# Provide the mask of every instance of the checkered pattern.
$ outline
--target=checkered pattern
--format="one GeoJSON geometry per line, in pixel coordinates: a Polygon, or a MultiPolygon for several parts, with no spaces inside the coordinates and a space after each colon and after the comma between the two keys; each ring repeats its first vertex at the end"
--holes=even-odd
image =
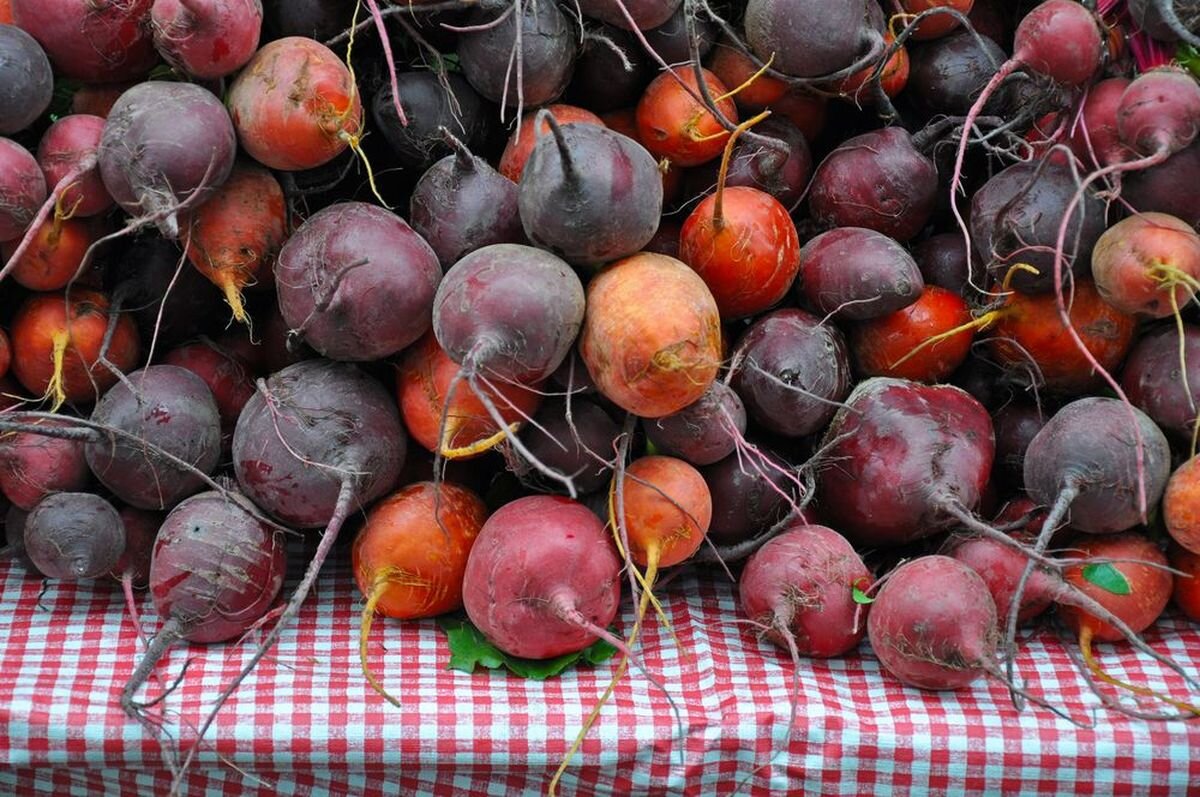
{"type": "MultiPolygon", "coordinates": [[[[549,777],[612,673],[612,663],[539,683],[482,671],[472,675],[447,671],[445,640],[432,623],[377,622],[370,654],[382,680],[406,705],[397,710],[369,689],[358,670],[357,619],[361,604],[344,561],[331,562],[299,620],[220,714],[188,782],[187,795],[255,795],[464,793],[498,795],[544,792],[549,777]]],[[[1086,719],[1095,711],[1095,726],[1081,730],[1039,709],[1016,713],[1000,683],[980,682],[968,691],[932,695],[903,687],[883,675],[867,649],[845,660],[802,662],[800,708],[788,754],[757,774],[743,793],[1053,793],[1106,794],[1184,793],[1200,780],[1200,722],[1147,723],[1100,709],[1051,630],[1041,630],[1026,645],[1019,663],[1030,690],[1086,719]]],[[[792,666],[778,651],[738,623],[734,591],[718,574],[682,575],[662,592],[683,651],[655,627],[644,635],[643,659],[674,699],[679,725],[664,695],[634,671],[619,687],[564,780],[564,794],[727,794],[785,742],[792,666]]],[[[164,794],[171,781],[162,769],[160,744],[120,713],[118,695],[140,649],[115,587],[51,583],[39,599],[40,582],[5,562],[0,565],[0,794],[164,794]]],[[[182,687],[167,699],[173,734],[198,722],[214,693],[248,660],[252,645],[177,647],[158,668],[163,683],[170,683],[188,656],[193,659],[182,687]]],[[[1187,693],[1179,677],[1122,647],[1100,646],[1100,655],[1113,674],[1179,695],[1187,693]]],[[[1150,643],[1200,673],[1200,628],[1171,617],[1147,635],[1150,643]]]]}

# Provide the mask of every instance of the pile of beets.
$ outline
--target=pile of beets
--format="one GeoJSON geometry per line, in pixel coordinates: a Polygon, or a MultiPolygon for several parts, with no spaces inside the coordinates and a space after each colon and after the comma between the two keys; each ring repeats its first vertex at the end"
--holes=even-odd
{"type": "Polygon", "coordinates": [[[661,573],[701,565],[736,578],[745,619],[793,657],[847,655],[866,637],[887,672],[909,686],[949,690],[992,676],[1041,709],[1074,716],[1024,687],[1014,664],[1018,628],[1049,610],[1078,637],[1080,670],[1110,708],[1147,719],[1195,716],[1194,695],[1157,693],[1106,674],[1092,643],[1125,642],[1200,683],[1140,638],[1170,602],[1200,620],[1200,320],[1200,83],[1200,6],[1185,0],[0,0],[0,470],[9,557],[48,580],[101,579],[123,584],[134,624],[146,586],[159,622],[121,697],[123,710],[152,726],[155,663],[171,644],[232,641],[257,626],[265,632],[250,665],[215,698],[214,714],[293,620],[345,525],[363,598],[362,671],[381,694],[365,645],[372,618],[419,619],[462,609],[491,643],[514,657],[553,658],[605,640],[620,650],[614,681],[631,665],[649,679],[636,637],[661,611],[661,573]],[[296,589],[281,601],[287,535],[311,529],[322,536],[296,589]],[[637,607],[634,627],[612,626],[623,598],[637,607]]]}

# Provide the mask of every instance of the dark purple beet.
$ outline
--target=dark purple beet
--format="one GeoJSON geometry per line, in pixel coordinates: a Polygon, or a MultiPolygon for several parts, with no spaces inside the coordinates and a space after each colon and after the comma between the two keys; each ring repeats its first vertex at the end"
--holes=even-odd
{"type": "MultiPolygon", "coordinates": [[[[521,438],[532,453],[545,465],[571,477],[578,492],[589,493],[605,487],[610,480],[611,468],[603,461],[612,460],[615,443],[620,434],[620,428],[602,408],[587,398],[573,396],[570,403],[571,419],[567,420],[565,399],[556,398],[546,401],[535,416],[535,423],[527,425],[521,432],[521,438]]],[[[540,478],[535,471],[530,473],[547,491],[562,492],[561,483],[540,478]]]]}
{"type": "Polygon", "coordinates": [[[322,41],[332,38],[347,29],[353,16],[356,0],[262,0],[264,15],[264,29],[269,32],[272,38],[283,38],[291,36],[302,36],[322,41]]]}
{"type": "Polygon", "coordinates": [[[129,247],[113,255],[105,272],[105,285],[113,297],[121,299],[122,307],[133,315],[143,341],[151,341],[157,325],[158,345],[164,351],[197,335],[215,334],[223,327],[228,316],[220,290],[185,260],[177,244],[153,234],[137,238],[129,247]]]}
{"type": "Polygon", "coordinates": [[[571,82],[566,90],[566,101],[599,113],[634,106],[653,75],[653,71],[640,44],[629,32],[607,25],[603,25],[587,34],[579,55],[571,82]],[[614,50],[614,46],[623,53],[623,57],[614,50]]]}
{"type": "Polygon", "coordinates": [[[1046,416],[1036,404],[1015,401],[1004,406],[992,414],[996,446],[993,473],[1006,479],[1008,483],[1018,487],[1022,485],[1024,455],[1031,441],[1046,423],[1046,416]]]}
{"type": "Polygon", "coordinates": [[[578,0],[578,7],[584,15],[625,30],[630,30],[634,27],[643,30],[654,28],[667,22],[682,6],[682,0],[621,0],[620,4],[615,0],[578,0]]]}
{"type": "MultiPolygon", "coordinates": [[[[967,297],[973,289],[967,271],[966,247],[962,235],[958,233],[938,233],[915,245],[913,251],[914,258],[926,283],[938,286],[967,297]]],[[[977,261],[973,262],[972,267],[975,272],[974,285],[981,289],[986,288],[981,279],[977,261]]]]}
{"type": "Polygon", "coordinates": [[[130,436],[103,434],[98,440],[88,442],[85,452],[89,467],[99,480],[122,501],[141,509],[167,509],[203,487],[204,481],[194,473],[183,469],[138,442],[145,441],[190,464],[202,473],[211,473],[218,463],[221,449],[220,420],[218,408],[208,387],[200,377],[180,367],[167,365],[152,365],[130,375],[127,383],[119,382],[98,401],[90,417],[93,422],[120,430],[130,436]]]}
{"type": "Polygon", "coordinates": [[[431,71],[402,72],[396,77],[400,97],[408,125],[401,124],[396,111],[390,82],[385,82],[375,93],[371,108],[376,127],[387,141],[401,164],[422,171],[451,151],[440,130],[444,126],[473,150],[486,144],[490,128],[491,111],[469,83],[459,74],[451,72],[444,75],[450,91],[444,87],[436,74],[431,71]]]}
{"type": "MultiPolygon", "coordinates": [[[[970,225],[975,251],[995,280],[1003,280],[1013,264],[1024,263],[1038,270],[1037,275],[1021,269],[1014,273],[1010,286],[1028,294],[1053,291],[1054,248],[1065,209],[1076,191],[1077,181],[1066,166],[1051,163],[1019,162],[996,174],[976,192],[972,199],[970,225]]],[[[1089,274],[1092,249],[1106,227],[1104,202],[1090,191],[1080,203],[1069,224],[1065,240],[1066,262],[1077,276],[1089,274]]]]}
{"type": "Polygon", "coordinates": [[[980,36],[983,45],[969,32],[961,31],[911,48],[911,61],[909,77],[905,92],[922,111],[929,115],[940,114],[965,116],[984,87],[1008,57],[993,40],[980,36]]]}
{"type": "Polygon", "coordinates": [[[559,367],[575,342],[584,318],[585,300],[583,285],[569,265],[549,252],[523,245],[497,244],[479,249],[460,260],[448,271],[433,301],[433,326],[438,342],[450,358],[475,373],[527,383],[546,378],[559,367]]]}
{"type": "Polygon", "coordinates": [[[759,189],[773,196],[789,209],[793,208],[800,200],[812,174],[812,156],[804,135],[793,123],[784,118],[769,118],[755,126],[754,133],[778,140],[785,145],[785,152],[743,136],[736,142],[727,177],[727,186],[747,186],[759,189]]]}
{"type": "MultiPolygon", "coordinates": [[[[664,24],[644,32],[645,39],[667,64],[679,64],[691,59],[685,7],[681,5],[664,24]]],[[[705,58],[715,43],[717,36],[717,26],[704,15],[696,15],[695,24],[698,54],[701,59],[705,58]]]]}
{"type": "Polygon", "coordinates": [[[951,383],[961,388],[986,407],[995,408],[1011,397],[1011,382],[1008,375],[997,365],[984,357],[972,352],[951,377],[951,383]]]}
{"type": "Polygon", "coordinates": [[[819,235],[809,241],[801,250],[801,268],[796,290],[802,304],[823,316],[835,313],[839,319],[864,320],[885,316],[910,305],[920,297],[924,289],[924,281],[915,261],[903,247],[887,236],[865,228],[843,227],[819,235]]]}
{"type": "MultiPolygon", "coordinates": [[[[480,95],[492,101],[515,107],[522,101],[526,108],[546,104],[558,98],[569,83],[577,51],[578,34],[557,3],[524,3],[521,12],[510,14],[500,23],[486,30],[460,34],[457,53],[461,67],[467,79],[480,95]],[[509,66],[517,41],[517,27],[521,28],[520,72],[516,64],[509,66]]],[[[504,12],[498,9],[478,9],[468,17],[467,26],[483,25],[494,21],[504,12]]]]}
{"type": "Polygon", "coordinates": [[[407,436],[394,400],[382,386],[353,365],[315,358],[288,367],[266,379],[266,392],[271,398],[270,406],[260,390],[245,405],[234,434],[233,457],[238,481],[246,495],[258,505],[288,525],[301,528],[324,527],[331,519],[345,480],[353,484],[356,504],[366,505],[394,488],[405,458],[407,436]]]}
{"type": "Polygon", "coordinates": [[[410,221],[414,230],[423,237],[437,255],[443,269],[448,269],[463,256],[484,246],[499,243],[523,243],[525,239],[518,208],[517,185],[494,169],[484,159],[473,156],[465,148],[438,161],[424,173],[413,190],[410,200],[410,221]]]}
{"type": "Polygon", "coordinates": [[[397,353],[428,331],[433,297],[443,274],[436,253],[402,218],[380,207],[359,202],[349,202],[328,207],[309,218],[288,240],[279,254],[275,269],[279,308],[291,331],[323,356],[345,361],[372,361],[397,353]]]}
{"type": "Polygon", "coordinates": [[[1184,359],[1187,369],[1187,381],[1186,390],[1180,364],[1179,335],[1174,325],[1164,326],[1140,339],[1130,352],[1121,375],[1122,386],[1131,402],[1142,410],[1163,429],[1181,441],[1191,441],[1197,412],[1195,407],[1200,404],[1200,328],[1188,323],[1184,329],[1184,359]]]}
{"type": "Polygon", "coordinates": [[[120,516],[109,502],[92,493],[57,493],[46,498],[30,511],[24,525],[24,546],[26,554],[41,573],[48,577],[71,580],[97,578],[109,572],[119,560],[125,548],[125,532],[120,516]]]}
{"type": "Polygon", "coordinates": [[[230,174],[237,149],[237,141],[231,119],[220,99],[199,85],[179,82],[149,81],[134,86],[121,95],[108,115],[97,153],[102,179],[110,195],[130,215],[165,214],[156,224],[166,237],[178,238],[179,228],[174,208],[197,192],[201,197],[192,201],[194,205],[222,184],[230,174]]]}
{"type": "Polygon", "coordinates": [[[554,135],[539,137],[521,176],[518,197],[522,223],[529,240],[577,265],[597,265],[640,252],[658,228],[662,212],[662,176],[655,158],[635,140],[604,127],[581,124],[560,126],[546,113],[554,135]]]}
{"type": "Polygon", "coordinates": [[[935,206],[938,184],[937,172],[932,160],[916,150],[909,132],[899,127],[889,127],[856,136],[842,143],[819,165],[813,177],[808,200],[811,213],[818,222],[828,227],[864,227],[875,230],[903,242],[915,237],[929,220],[935,206]]]}
{"type": "Polygon", "coordinates": [[[1069,403],[1050,418],[1028,446],[1023,467],[1023,479],[1026,491],[1033,500],[1044,506],[1052,506],[1064,498],[1069,506],[1071,527],[1092,534],[1120,532],[1133,527],[1144,520],[1139,505],[1137,440],[1130,421],[1137,422],[1142,443],[1144,487],[1147,506],[1153,508],[1162,496],[1170,473],[1170,449],[1165,436],[1148,416],[1116,399],[1101,397],[1086,397],[1069,403]]]}
{"type": "Polygon", "coordinates": [[[661,454],[676,456],[694,465],[701,466],[712,464],[733,454],[746,429],[746,412],[742,401],[736,392],[722,381],[714,381],[700,399],[676,413],[655,419],[644,419],[642,423],[647,437],[661,454]]]}
{"type": "Polygon", "coordinates": [[[840,331],[831,324],[822,324],[819,318],[799,309],[783,309],[761,316],[743,335],[734,354],[735,367],[733,385],[754,421],[770,431],[787,436],[800,437],[820,431],[834,414],[838,403],[849,392],[851,377],[846,344],[840,331]]]}
{"type": "Polygon", "coordinates": [[[1171,156],[1163,164],[1123,174],[1121,198],[1138,211],[1147,212],[1155,211],[1173,215],[1200,229],[1200,139],[1171,156]]]}
{"type": "Polygon", "coordinates": [[[13,25],[0,25],[0,134],[9,135],[19,132],[34,122],[49,107],[53,90],[53,74],[47,56],[35,39],[23,30],[13,25]]]}
{"type": "Polygon", "coordinates": [[[732,545],[750,538],[769,527],[783,517],[787,509],[785,496],[794,493],[794,485],[784,472],[790,468],[783,460],[768,452],[763,452],[773,465],[762,461],[752,454],[740,458],[734,455],[700,469],[712,496],[712,518],[707,536],[715,543],[721,545],[732,545]]]}
{"type": "Polygon", "coordinates": [[[681,224],[664,216],[656,233],[643,249],[644,251],[667,255],[679,260],[681,224]]]}
{"type": "Polygon", "coordinates": [[[748,0],[744,21],[747,42],[761,61],[775,56],[773,66],[781,72],[798,77],[817,77],[833,73],[851,65],[858,58],[866,53],[873,40],[879,37],[868,17],[868,5],[878,5],[872,0],[748,0]]]}

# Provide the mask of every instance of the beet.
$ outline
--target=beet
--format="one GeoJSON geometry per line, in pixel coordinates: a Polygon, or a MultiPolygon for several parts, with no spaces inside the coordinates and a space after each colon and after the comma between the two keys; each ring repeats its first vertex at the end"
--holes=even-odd
{"type": "Polygon", "coordinates": [[[46,111],[50,104],[53,90],[53,76],[48,58],[38,42],[22,29],[13,25],[0,25],[0,134],[7,135],[16,133],[29,126],[46,111]]]}
{"type": "MultiPolygon", "coordinates": [[[[1003,280],[1015,263],[1024,263],[1038,270],[1036,274],[1023,270],[1014,271],[1010,285],[1016,290],[1027,293],[1044,293],[1053,289],[1055,246],[1064,214],[1078,184],[1069,168],[1059,163],[1040,163],[1020,162],[1000,171],[979,189],[972,198],[970,224],[975,251],[984,261],[988,271],[996,280],[1003,280]]],[[[1092,249],[1105,229],[1105,203],[1089,191],[1076,211],[1071,215],[1066,234],[1066,260],[1075,276],[1088,274],[1092,249]]]]}
{"type": "Polygon", "coordinates": [[[10,241],[21,237],[26,228],[34,219],[47,196],[47,188],[45,178],[33,155],[20,145],[10,139],[0,138],[0,241],[10,241]]]}
{"type": "Polygon", "coordinates": [[[1024,485],[1031,498],[1044,505],[1054,507],[1046,526],[1055,526],[1064,513],[1069,510],[1071,526],[1094,535],[1124,531],[1143,521],[1146,509],[1156,505],[1164,492],[1170,472],[1170,452],[1166,438],[1153,421],[1142,412],[1115,399],[1088,396],[1071,402],[1054,415],[1029,443],[1024,462],[1024,485]],[[1140,431],[1142,463],[1140,469],[1138,434],[1131,426],[1135,420],[1140,431]],[[1139,486],[1139,470],[1145,482],[1139,486]],[[1142,486],[1145,502],[1142,507],[1142,486]]]}
{"type": "Polygon", "coordinates": [[[280,310],[293,335],[329,358],[350,361],[373,361],[396,353],[418,340],[428,329],[433,297],[443,274],[435,252],[403,219],[379,207],[356,201],[331,206],[311,216],[286,242],[276,262],[275,271],[280,310]]]}
{"type": "Polygon", "coordinates": [[[979,278],[978,268],[969,276],[967,270],[968,266],[965,245],[961,235],[954,233],[938,233],[915,245],[913,249],[913,256],[926,284],[932,284],[962,295],[967,295],[971,282],[982,289],[983,285],[979,278]]]}
{"type": "Polygon", "coordinates": [[[93,493],[67,493],[52,494],[37,504],[27,516],[24,527],[24,552],[45,577],[72,580],[97,578],[109,572],[117,563],[125,547],[125,531],[119,515],[109,502],[93,493]]]}
{"type": "Polygon", "coordinates": [[[523,245],[497,244],[477,250],[454,264],[438,288],[433,304],[433,328],[439,344],[469,374],[478,373],[527,384],[548,377],[568,355],[583,322],[585,299],[581,281],[565,262],[547,252],[523,245]]]}
{"type": "Polygon", "coordinates": [[[88,465],[99,480],[124,502],[143,509],[168,509],[205,485],[200,476],[163,457],[160,451],[166,452],[205,474],[212,473],[220,457],[220,416],[211,392],[202,379],[185,369],[168,365],[153,365],[131,374],[127,382],[119,382],[98,401],[90,417],[93,423],[120,430],[122,435],[101,434],[98,440],[88,442],[85,451],[88,465]],[[141,440],[157,447],[158,452],[139,445],[141,440]]]}
{"type": "Polygon", "coordinates": [[[731,187],[746,186],[761,190],[771,195],[786,207],[793,208],[801,199],[812,173],[812,158],[808,144],[802,132],[786,118],[768,118],[754,127],[755,134],[774,139],[783,145],[783,151],[748,137],[740,137],[736,143],[730,162],[726,185],[731,187]]]}
{"type": "Polygon", "coordinates": [[[851,379],[847,348],[843,336],[837,328],[802,310],[784,308],[762,316],[750,326],[738,343],[734,357],[735,367],[732,384],[744,402],[750,417],[763,427],[781,435],[799,437],[821,431],[851,387],[851,379]]]}
{"type": "Polygon", "coordinates": [[[230,75],[247,63],[258,47],[263,17],[263,9],[260,0],[205,0],[204,4],[191,0],[152,0],[151,21],[155,46],[169,64],[186,74],[199,79],[216,79],[230,75]]]}
{"type": "Polygon", "coordinates": [[[438,161],[424,173],[413,190],[410,199],[410,221],[414,230],[426,240],[437,255],[444,269],[448,269],[464,256],[487,245],[503,243],[524,243],[525,237],[519,214],[517,185],[494,169],[484,160],[473,155],[456,140],[456,152],[438,161]]]}
{"type": "MultiPolygon", "coordinates": [[[[35,432],[17,432],[0,437],[0,489],[8,500],[21,509],[30,511],[48,495],[60,492],[78,492],[87,488],[90,476],[81,441],[36,434],[35,432]]],[[[44,422],[45,426],[61,427],[66,425],[44,422]]]]}
{"type": "Polygon", "coordinates": [[[736,392],[723,382],[715,381],[696,402],[675,413],[652,420],[644,420],[643,425],[648,439],[660,453],[677,457],[697,466],[710,465],[730,456],[744,439],[746,427],[746,412],[742,401],[736,392]]]}
{"type": "Polygon", "coordinates": [[[48,6],[48,0],[10,0],[12,15],[15,24],[29,33],[44,49],[58,74],[68,79],[89,82],[114,83],[138,79],[144,76],[158,60],[152,41],[149,17],[152,0],[53,0],[53,7],[48,6]]]}
{"type": "MultiPolygon", "coordinates": [[[[565,400],[554,398],[546,401],[534,417],[534,421],[521,431],[521,437],[533,455],[545,465],[571,477],[579,493],[590,493],[608,485],[611,479],[611,469],[606,461],[611,457],[621,430],[604,409],[589,399],[576,396],[571,398],[569,419],[565,400]]],[[[539,479],[538,484],[548,490],[553,487],[551,480],[539,479]]]]}
{"type": "Polygon", "coordinates": [[[882,37],[872,28],[867,16],[869,5],[878,7],[873,0],[748,0],[744,23],[748,43],[756,55],[763,61],[775,56],[774,67],[784,73],[798,77],[817,77],[837,72],[850,66],[857,58],[882,41],[882,37]]]}
{"type": "Polygon", "coordinates": [[[1196,407],[1200,405],[1200,328],[1188,323],[1183,330],[1184,360],[1186,367],[1186,383],[1180,364],[1180,334],[1174,326],[1165,326],[1150,332],[1138,341],[1130,352],[1121,374],[1121,384],[1131,402],[1148,415],[1154,422],[1180,442],[1190,441],[1193,436],[1197,412],[1196,407]]]}
{"type": "Polygon", "coordinates": [[[91,217],[108,210],[114,202],[104,185],[98,168],[97,155],[105,123],[102,117],[80,114],[67,115],[50,125],[41,140],[37,150],[37,160],[45,176],[47,184],[53,191],[64,178],[69,183],[60,194],[60,202],[63,207],[72,209],[74,217],[91,217]]]}
{"type": "Polygon", "coordinates": [[[579,8],[584,15],[628,31],[635,27],[642,30],[654,28],[666,23],[682,6],[682,0],[579,0],[579,8]]]}
{"type": "Polygon", "coordinates": [[[451,151],[440,130],[444,127],[461,139],[468,148],[474,149],[485,145],[490,128],[490,109],[462,75],[451,72],[444,74],[445,87],[437,74],[431,71],[401,72],[397,77],[397,85],[407,124],[402,125],[396,111],[390,83],[383,85],[376,91],[372,103],[372,113],[377,127],[402,165],[424,170],[451,151]]]}
{"type": "Polygon", "coordinates": [[[582,105],[598,113],[634,106],[652,75],[651,68],[640,44],[633,35],[617,27],[602,25],[585,37],[566,95],[566,101],[582,105]]]}
{"type": "Polygon", "coordinates": [[[561,126],[547,113],[553,135],[539,137],[520,179],[518,198],[522,223],[531,242],[555,252],[573,264],[597,265],[637,253],[650,241],[659,225],[662,213],[662,177],[655,159],[637,141],[603,127],[580,124],[561,126]]]}
{"type": "Polygon", "coordinates": [[[991,420],[984,407],[963,390],[949,385],[925,385],[900,379],[870,378],[858,384],[825,432],[829,461],[838,465],[820,471],[817,498],[822,517],[858,545],[877,546],[896,545],[930,536],[959,523],[958,516],[977,508],[990,476],[995,451],[991,420]]]}
{"type": "MultiPolygon", "coordinates": [[[[516,14],[508,14],[502,22],[483,30],[460,34],[457,51],[462,71],[475,90],[485,98],[509,107],[543,105],[559,98],[569,82],[577,52],[577,35],[565,15],[556,3],[525,3],[516,14]],[[518,25],[521,29],[520,50],[516,51],[518,25]],[[510,59],[518,62],[509,70],[510,59]]],[[[496,21],[503,11],[478,9],[468,17],[467,26],[485,25],[496,21]]]]}
{"type": "Polygon", "coordinates": [[[187,200],[193,207],[225,181],[232,170],[237,143],[232,122],[221,101],[210,92],[194,84],[159,81],[139,83],[121,95],[108,116],[98,151],[101,175],[108,193],[132,216],[153,216],[165,237],[179,237],[178,207],[187,200]]]}
{"type": "Polygon", "coordinates": [[[472,547],[464,576],[464,604],[471,622],[495,645],[511,655],[540,660],[582,650],[604,635],[604,629],[615,617],[620,597],[620,561],[600,520],[585,507],[567,498],[536,496],[513,500],[489,516],[472,547]]]}
{"type": "Polygon", "coordinates": [[[712,496],[713,511],[708,536],[717,545],[734,545],[752,538],[781,519],[787,510],[790,495],[796,491],[790,466],[776,455],[763,450],[761,455],[732,455],[716,463],[702,468],[701,472],[712,496]]]}
{"type": "Polygon", "coordinates": [[[924,281],[915,261],[903,247],[886,236],[865,228],[841,227],[819,235],[809,241],[801,251],[801,269],[797,292],[803,304],[822,316],[833,314],[840,320],[865,320],[888,315],[910,305],[918,299],[924,289],[924,281]]]}
{"type": "Polygon", "coordinates": [[[829,227],[866,227],[903,242],[913,238],[928,222],[934,210],[938,184],[936,168],[931,160],[916,149],[908,132],[899,127],[887,127],[847,139],[831,152],[816,169],[809,190],[809,210],[818,222],[829,227]]]}
{"type": "Polygon", "coordinates": [[[970,32],[962,31],[912,48],[909,78],[906,94],[928,115],[941,114],[963,116],[969,111],[976,98],[1006,58],[1006,54],[996,43],[984,36],[977,37],[970,32]]]}
{"type": "Polygon", "coordinates": [[[1195,142],[1171,156],[1161,164],[1125,174],[1122,181],[1122,199],[1138,211],[1167,213],[1186,221],[1194,227],[1200,228],[1200,140],[1195,142]]]}

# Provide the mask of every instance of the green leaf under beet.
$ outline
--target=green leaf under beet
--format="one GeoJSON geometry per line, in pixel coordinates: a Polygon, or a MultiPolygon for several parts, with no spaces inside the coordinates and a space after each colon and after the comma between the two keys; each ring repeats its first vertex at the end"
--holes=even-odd
{"type": "Polygon", "coordinates": [[[471,673],[479,666],[489,669],[504,667],[518,676],[533,680],[544,680],[555,676],[581,660],[594,665],[603,663],[612,657],[617,650],[602,639],[582,651],[544,660],[525,659],[511,656],[498,649],[476,628],[467,620],[456,617],[440,618],[438,624],[446,634],[451,654],[446,668],[471,673]]]}
{"type": "Polygon", "coordinates": [[[874,602],[874,598],[866,594],[864,590],[859,587],[858,583],[855,583],[852,587],[852,596],[854,603],[862,605],[868,605],[874,602]]]}
{"type": "Polygon", "coordinates": [[[1095,563],[1085,565],[1082,569],[1082,574],[1085,580],[1115,595],[1129,595],[1132,591],[1129,582],[1123,573],[1110,563],[1095,563]]]}
{"type": "Polygon", "coordinates": [[[1200,77],[1200,51],[1188,44],[1180,44],[1177,49],[1175,59],[1178,63],[1198,77],[1200,77]]]}

